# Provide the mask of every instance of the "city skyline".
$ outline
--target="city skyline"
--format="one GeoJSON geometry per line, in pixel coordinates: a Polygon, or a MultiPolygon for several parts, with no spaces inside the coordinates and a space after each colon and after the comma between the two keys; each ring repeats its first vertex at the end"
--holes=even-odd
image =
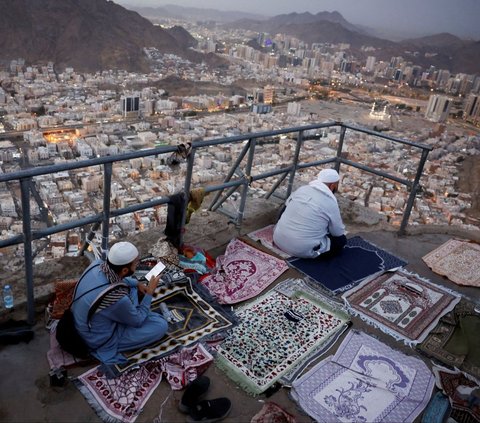
{"type": "Polygon", "coordinates": [[[287,0],[267,0],[260,3],[253,0],[246,0],[240,3],[227,2],[218,0],[178,0],[174,2],[170,0],[122,0],[116,2],[125,6],[142,7],[140,6],[160,7],[170,4],[186,7],[209,8],[220,10],[237,11],[268,16],[297,12],[298,13],[309,12],[314,14],[324,11],[338,11],[346,19],[353,24],[366,26],[389,34],[393,37],[414,37],[448,32],[459,37],[480,40],[480,27],[477,22],[480,15],[480,2],[476,0],[460,0],[453,2],[446,0],[426,0],[419,2],[412,0],[406,0],[399,2],[388,0],[300,0],[294,3],[287,0]]]}

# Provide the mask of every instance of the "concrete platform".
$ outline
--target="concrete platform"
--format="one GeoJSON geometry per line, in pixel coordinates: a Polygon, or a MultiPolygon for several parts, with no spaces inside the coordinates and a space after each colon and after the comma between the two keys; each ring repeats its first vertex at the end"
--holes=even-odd
{"type": "MultiPolygon", "coordinates": [[[[29,344],[21,343],[16,345],[0,346],[0,422],[96,422],[101,421],[71,381],[63,387],[50,387],[48,374],[49,370],[46,355],[49,344],[49,334],[45,328],[42,313],[45,304],[38,303],[39,312],[34,338],[29,344]]],[[[370,215],[369,211],[354,211],[345,209],[346,221],[350,236],[357,234],[380,247],[408,261],[407,269],[429,279],[434,282],[460,292],[467,297],[476,301],[480,300],[478,288],[463,288],[431,272],[420,258],[453,236],[474,239],[478,238],[478,233],[467,233],[449,228],[417,228],[409,234],[401,237],[378,216],[370,215]]],[[[275,221],[278,203],[261,201],[250,201],[242,228],[238,229],[219,213],[198,212],[186,228],[185,241],[208,250],[215,256],[223,252],[227,243],[234,237],[241,236],[275,221]]],[[[296,416],[299,422],[312,422],[311,418],[300,411],[289,397],[289,390],[284,387],[267,399],[264,394],[255,398],[247,395],[213,365],[206,372],[212,381],[208,398],[227,396],[232,400],[233,408],[225,422],[248,422],[262,407],[264,402],[274,401],[296,416]]],[[[162,381],[136,422],[153,422],[162,410],[162,422],[185,422],[185,416],[176,410],[183,391],[172,391],[166,381],[162,381]]],[[[353,327],[372,334],[392,346],[408,353],[417,355],[430,366],[430,361],[416,352],[356,318],[352,318],[353,327]]],[[[153,231],[132,238],[144,255],[159,236],[158,232],[153,231]]],[[[68,371],[70,378],[85,372],[88,368],[75,368],[68,371]]],[[[280,280],[301,275],[291,268],[280,280]]],[[[22,306],[11,315],[22,319],[22,306]]],[[[328,354],[333,353],[340,343],[340,339],[328,354]]],[[[80,272],[84,266],[79,266],[80,272]]]]}

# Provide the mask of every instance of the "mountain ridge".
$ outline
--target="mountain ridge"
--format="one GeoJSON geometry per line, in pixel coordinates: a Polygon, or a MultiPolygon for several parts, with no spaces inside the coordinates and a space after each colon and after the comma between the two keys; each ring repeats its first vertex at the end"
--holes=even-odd
{"type": "Polygon", "coordinates": [[[175,53],[192,59],[200,60],[197,54],[188,50],[192,40],[182,31],[175,29],[171,32],[154,25],[135,11],[130,11],[111,1],[102,0],[0,0],[0,59],[9,60],[21,57],[32,63],[45,63],[52,60],[59,69],[71,66],[80,71],[92,71],[118,68],[130,71],[149,72],[150,68],[143,50],[144,47],[154,47],[165,53],[175,53]]]}

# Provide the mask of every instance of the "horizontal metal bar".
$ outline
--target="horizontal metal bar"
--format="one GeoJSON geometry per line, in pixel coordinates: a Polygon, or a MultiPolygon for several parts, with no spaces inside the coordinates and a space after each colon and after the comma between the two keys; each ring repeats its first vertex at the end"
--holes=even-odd
{"type": "Polygon", "coordinates": [[[407,186],[407,187],[411,187],[413,182],[402,178],[399,178],[395,176],[382,171],[379,171],[368,166],[362,165],[358,163],[354,162],[341,158],[340,157],[340,162],[347,165],[366,171],[385,178],[390,179],[407,186]]]}
{"type": "Polygon", "coordinates": [[[336,126],[340,126],[343,124],[340,122],[331,122],[298,127],[293,127],[276,130],[254,133],[250,133],[243,135],[200,141],[193,142],[192,147],[196,148],[200,148],[207,147],[215,145],[237,143],[243,141],[247,141],[251,139],[255,139],[273,136],[302,131],[325,128],[330,127],[336,126]]]}
{"type": "Polygon", "coordinates": [[[305,163],[299,164],[298,163],[297,168],[302,169],[313,167],[325,164],[332,163],[336,162],[336,158],[328,158],[330,159],[325,159],[312,162],[305,163]]]}
{"type": "Polygon", "coordinates": [[[407,140],[383,134],[369,129],[343,123],[342,122],[342,126],[355,131],[364,133],[382,138],[407,145],[426,150],[430,151],[434,148],[425,144],[417,143],[407,140]]]}
{"type": "Polygon", "coordinates": [[[0,174],[0,182],[5,182],[13,180],[19,180],[27,178],[82,168],[101,165],[138,158],[169,153],[177,151],[177,146],[163,146],[157,148],[126,153],[113,156],[107,156],[74,162],[63,163],[54,165],[36,167],[15,172],[0,174]]]}

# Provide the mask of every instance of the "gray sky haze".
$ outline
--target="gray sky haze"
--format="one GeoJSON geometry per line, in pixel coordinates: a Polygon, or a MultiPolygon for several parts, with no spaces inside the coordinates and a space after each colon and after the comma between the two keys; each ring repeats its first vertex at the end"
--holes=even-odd
{"type": "Polygon", "coordinates": [[[168,4],[174,4],[180,6],[204,8],[211,8],[221,10],[234,10],[270,16],[294,12],[302,13],[307,11],[313,13],[336,10],[342,14],[345,19],[354,24],[365,25],[375,29],[387,30],[407,36],[411,33],[413,37],[448,32],[463,38],[471,38],[480,41],[480,0],[294,0],[244,0],[240,1],[222,0],[119,0],[119,4],[128,5],[159,7],[168,4]]]}

